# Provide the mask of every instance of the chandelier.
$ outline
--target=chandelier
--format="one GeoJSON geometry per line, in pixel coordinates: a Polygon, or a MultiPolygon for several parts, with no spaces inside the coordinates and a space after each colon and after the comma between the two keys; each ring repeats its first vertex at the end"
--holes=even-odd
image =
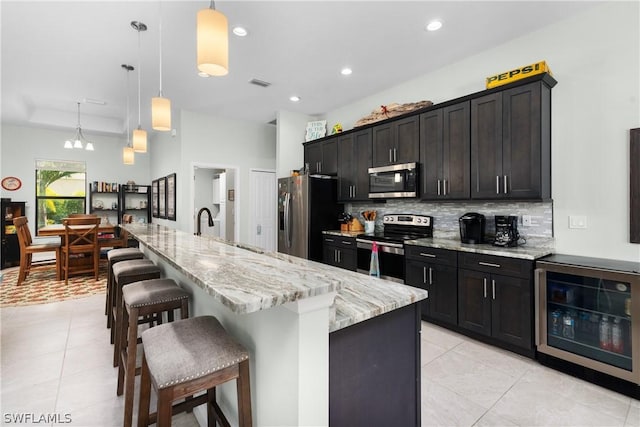
{"type": "Polygon", "coordinates": [[[77,102],[77,108],[78,112],[77,115],[78,119],[77,124],[75,137],[73,139],[69,139],[65,141],[64,148],[69,149],[77,148],[82,149],[84,148],[89,151],[94,151],[94,147],[92,143],[88,141],[84,136],[81,128],[80,119],[80,102],[77,102]],[[82,144],[84,140],[84,145],[82,144]]]}

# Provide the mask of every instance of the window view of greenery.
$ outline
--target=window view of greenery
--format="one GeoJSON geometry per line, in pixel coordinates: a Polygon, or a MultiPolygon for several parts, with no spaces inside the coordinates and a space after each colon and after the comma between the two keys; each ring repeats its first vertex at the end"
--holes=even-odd
{"type": "Polygon", "coordinates": [[[86,179],[86,168],[84,162],[37,160],[36,165],[36,215],[38,228],[51,224],[59,223],[70,214],[77,213],[85,213],[86,179]]]}

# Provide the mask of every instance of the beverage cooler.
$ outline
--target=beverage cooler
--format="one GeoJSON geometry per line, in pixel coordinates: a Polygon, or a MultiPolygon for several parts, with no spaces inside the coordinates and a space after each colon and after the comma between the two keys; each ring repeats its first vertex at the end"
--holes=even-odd
{"type": "Polygon", "coordinates": [[[561,255],[553,255],[537,262],[536,277],[536,340],[538,352],[568,361],[640,385],[640,263],[627,262],[561,255]]]}

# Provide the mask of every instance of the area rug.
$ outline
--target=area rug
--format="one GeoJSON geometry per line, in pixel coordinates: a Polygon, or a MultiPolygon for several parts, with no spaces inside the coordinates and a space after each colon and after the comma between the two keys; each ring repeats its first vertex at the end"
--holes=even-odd
{"type": "Polygon", "coordinates": [[[20,286],[16,285],[19,271],[18,267],[0,271],[0,307],[22,306],[47,303],[84,297],[105,292],[107,272],[106,264],[100,263],[99,280],[95,281],[91,275],[79,275],[71,277],[66,285],[64,280],[56,281],[55,267],[47,268],[39,268],[32,271],[27,278],[20,286]]]}

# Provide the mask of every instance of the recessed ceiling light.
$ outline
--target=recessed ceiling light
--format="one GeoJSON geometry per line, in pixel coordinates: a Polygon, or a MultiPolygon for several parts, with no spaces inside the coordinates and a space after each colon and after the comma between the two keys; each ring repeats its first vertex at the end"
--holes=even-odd
{"type": "Polygon", "coordinates": [[[346,67],[341,70],[341,74],[347,76],[352,74],[352,69],[348,67],[346,67]]]}
{"type": "Polygon", "coordinates": [[[429,31],[435,31],[441,28],[442,26],[442,22],[438,20],[433,20],[426,25],[426,30],[429,31]]]}
{"type": "Polygon", "coordinates": [[[295,95],[293,96],[289,97],[290,101],[294,102],[298,102],[300,101],[300,97],[295,95]]]}
{"type": "Polygon", "coordinates": [[[241,37],[245,37],[248,33],[246,29],[242,27],[238,26],[235,26],[232,31],[235,35],[241,37]]]}
{"type": "Polygon", "coordinates": [[[201,78],[206,78],[210,77],[210,75],[204,72],[198,72],[198,76],[203,77],[201,78]]]}

